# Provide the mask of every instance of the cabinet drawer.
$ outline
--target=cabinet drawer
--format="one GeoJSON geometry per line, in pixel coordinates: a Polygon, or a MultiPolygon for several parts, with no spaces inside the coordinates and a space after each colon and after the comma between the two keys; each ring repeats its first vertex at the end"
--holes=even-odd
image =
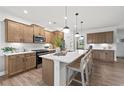
{"type": "Polygon", "coordinates": [[[37,54],[35,53],[28,53],[24,55],[27,57],[30,56],[35,56],[37,54]]]}

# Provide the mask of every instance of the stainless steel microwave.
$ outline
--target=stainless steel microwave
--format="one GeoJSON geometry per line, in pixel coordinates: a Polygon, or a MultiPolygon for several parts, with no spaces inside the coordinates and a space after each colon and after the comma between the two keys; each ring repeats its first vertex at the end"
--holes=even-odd
{"type": "Polygon", "coordinates": [[[33,39],[34,43],[45,43],[46,39],[44,36],[33,36],[33,39]]]}

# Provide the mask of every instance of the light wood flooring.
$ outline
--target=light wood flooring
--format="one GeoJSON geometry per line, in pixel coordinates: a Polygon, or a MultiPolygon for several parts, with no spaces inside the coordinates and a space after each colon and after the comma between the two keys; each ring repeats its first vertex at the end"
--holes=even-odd
{"type": "MultiPolygon", "coordinates": [[[[118,85],[116,86],[124,85],[124,59],[118,59],[118,62],[116,63],[110,63],[95,61],[94,64],[93,72],[91,76],[90,82],[90,86],[114,86],[118,85]]],[[[29,71],[22,73],[19,74],[6,79],[0,78],[0,86],[45,86],[47,85],[43,83],[42,76],[42,68],[38,68],[40,69],[33,69],[29,71]]],[[[76,85],[78,86],[79,84],[74,83],[71,85],[76,85]]]]}
{"type": "Polygon", "coordinates": [[[0,83],[1,86],[45,86],[44,82],[43,84],[42,75],[42,68],[38,68],[40,69],[33,69],[29,71],[25,72],[19,74],[5,79],[1,78],[0,83]]]}
{"type": "Polygon", "coordinates": [[[113,63],[109,62],[111,63],[107,62],[109,63],[96,61],[94,63],[94,68],[93,72],[91,76],[90,83],[91,86],[124,86],[124,59],[119,58],[118,57],[117,62],[113,63]]]}

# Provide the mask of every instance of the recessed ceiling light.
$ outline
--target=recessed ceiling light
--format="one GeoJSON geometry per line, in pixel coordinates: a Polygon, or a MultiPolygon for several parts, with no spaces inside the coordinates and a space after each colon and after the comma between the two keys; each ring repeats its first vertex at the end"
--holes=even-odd
{"type": "Polygon", "coordinates": [[[50,22],[49,20],[48,24],[52,24],[51,20],[50,22]]]}
{"type": "Polygon", "coordinates": [[[74,25],[75,28],[78,26],[74,25]]]}
{"type": "Polygon", "coordinates": [[[25,12],[23,13],[28,14],[28,11],[26,10],[23,11],[25,12]]]}
{"type": "Polygon", "coordinates": [[[64,18],[65,19],[67,19],[66,15],[64,18]]]}

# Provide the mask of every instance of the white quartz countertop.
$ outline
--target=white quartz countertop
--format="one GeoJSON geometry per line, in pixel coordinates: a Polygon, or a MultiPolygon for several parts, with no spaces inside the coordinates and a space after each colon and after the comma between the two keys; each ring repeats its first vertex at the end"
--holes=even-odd
{"type": "Polygon", "coordinates": [[[87,52],[87,50],[77,50],[73,52],[66,52],[68,53],[64,56],[58,56],[54,55],[55,53],[44,55],[38,57],[40,57],[52,60],[56,60],[60,62],[69,63],[73,62],[75,60],[87,52]]]}
{"type": "Polygon", "coordinates": [[[95,50],[107,50],[110,51],[108,50],[114,51],[116,49],[107,49],[97,48],[92,49],[95,50]]]}
{"type": "Polygon", "coordinates": [[[3,55],[8,56],[21,54],[34,53],[36,52],[34,51],[28,51],[24,52],[20,52],[10,53],[3,53],[3,55]]]}

